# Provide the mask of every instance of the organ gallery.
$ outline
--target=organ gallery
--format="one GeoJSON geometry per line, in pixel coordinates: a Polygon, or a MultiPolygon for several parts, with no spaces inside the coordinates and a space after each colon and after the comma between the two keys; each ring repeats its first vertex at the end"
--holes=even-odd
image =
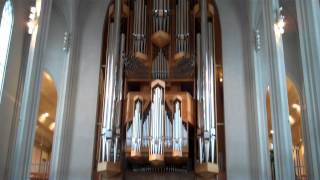
{"type": "Polygon", "coordinates": [[[95,160],[95,177],[100,178],[120,175],[129,172],[140,172],[144,173],[153,172],[169,173],[182,172],[192,172],[197,176],[210,178],[225,174],[225,160],[223,106],[223,90],[222,83],[223,79],[219,22],[214,2],[210,0],[120,0],[109,5],[105,25],[105,32],[103,42],[103,51],[100,69],[95,160]]]}

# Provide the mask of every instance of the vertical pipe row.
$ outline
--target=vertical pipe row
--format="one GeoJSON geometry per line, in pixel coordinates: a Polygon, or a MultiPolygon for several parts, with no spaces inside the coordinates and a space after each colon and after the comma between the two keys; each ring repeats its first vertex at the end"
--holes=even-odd
{"type": "Polygon", "coordinates": [[[146,14],[147,8],[144,0],[135,0],[134,3],[134,14],[133,33],[133,38],[134,36],[133,45],[133,52],[137,52],[146,53],[146,32],[147,27],[146,24],[147,12],[146,14]]]}
{"type": "Polygon", "coordinates": [[[215,81],[214,76],[214,66],[213,61],[214,63],[213,52],[213,39],[212,24],[208,23],[207,0],[200,0],[201,18],[201,51],[202,69],[203,84],[202,84],[204,92],[203,93],[203,98],[204,120],[203,138],[204,142],[204,153],[205,151],[204,157],[206,162],[214,162],[215,148],[215,137],[216,133],[215,124],[215,118],[214,93],[214,85],[215,81]],[[207,39],[205,38],[209,38],[209,42],[207,39]]]}
{"type": "Polygon", "coordinates": [[[177,31],[176,38],[176,51],[179,52],[188,52],[189,36],[189,0],[178,0],[178,2],[176,6],[176,33],[177,31]]]}
{"type": "Polygon", "coordinates": [[[135,103],[134,111],[134,115],[132,124],[133,128],[132,139],[132,144],[131,146],[133,151],[136,152],[140,152],[141,148],[141,130],[142,114],[141,116],[142,110],[142,105],[141,100],[138,99],[135,103]]]}
{"type": "Polygon", "coordinates": [[[108,40],[112,40],[108,47],[107,56],[106,76],[105,90],[110,96],[105,95],[104,102],[105,102],[105,106],[103,110],[103,124],[102,128],[103,144],[103,150],[102,161],[110,161],[110,156],[113,138],[114,138],[113,133],[114,131],[113,122],[115,119],[114,107],[116,103],[116,92],[115,86],[116,88],[116,81],[120,78],[117,77],[118,65],[120,50],[120,32],[121,10],[121,5],[122,7],[121,1],[115,1],[115,7],[114,26],[112,22],[110,26],[112,30],[110,34],[108,34],[109,38],[108,40]]]}
{"type": "Polygon", "coordinates": [[[173,126],[174,124],[173,131],[173,151],[176,152],[182,152],[182,133],[183,127],[181,113],[181,103],[180,101],[176,101],[174,105],[175,113],[174,111],[174,115],[173,126]]]}
{"type": "Polygon", "coordinates": [[[168,0],[153,0],[153,20],[154,18],[153,31],[155,32],[162,31],[169,32],[169,28],[170,20],[169,15],[170,1],[168,0]]]}
{"type": "Polygon", "coordinates": [[[163,154],[163,150],[164,120],[164,111],[165,113],[164,104],[164,90],[160,87],[155,87],[153,90],[152,100],[151,107],[151,134],[150,151],[150,155],[159,155],[163,154]]]}
{"type": "Polygon", "coordinates": [[[156,57],[153,63],[152,68],[152,77],[155,79],[167,79],[168,77],[169,68],[168,65],[167,61],[165,57],[162,49],[160,49],[160,51],[158,55],[156,57]]]}

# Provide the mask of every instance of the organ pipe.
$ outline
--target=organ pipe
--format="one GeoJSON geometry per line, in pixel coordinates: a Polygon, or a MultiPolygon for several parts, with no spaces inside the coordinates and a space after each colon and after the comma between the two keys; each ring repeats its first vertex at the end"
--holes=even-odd
{"type": "Polygon", "coordinates": [[[173,150],[174,156],[181,156],[182,154],[182,142],[183,138],[182,131],[184,127],[183,128],[181,113],[181,102],[177,100],[174,105],[175,110],[173,122],[173,150]]]}
{"type": "MultiPolygon", "coordinates": [[[[107,58],[106,73],[105,78],[106,76],[105,91],[103,92],[110,94],[110,96],[105,95],[104,103],[105,105],[103,111],[102,142],[102,146],[103,148],[101,161],[110,161],[112,144],[113,141],[117,142],[117,140],[114,140],[114,134],[113,136],[114,131],[113,122],[115,121],[114,108],[116,101],[116,91],[115,93],[116,82],[119,78],[117,74],[118,63],[120,51],[120,31],[121,9],[121,5],[122,7],[121,1],[115,1],[115,12],[114,23],[111,23],[109,34],[109,46],[116,45],[112,48],[108,49],[107,54],[107,58]]],[[[114,144],[117,145],[117,143],[114,144]]],[[[112,152],[115,153],[117,152],[112,152]]]]}
{"type": "MultiPolygon", "coordinates": [[[[213,92],[215,91],[214,84],[215,81],[214,76],[214,67],[213,60],[214,62],[213,53],[213,45],[212,47],[213,39],[212,24],[208,22],[208,5],[206,0],[200,0],[201,17],[201,35],[200,39],[201,43],[200,48],[201,46],[201,55],[200,55],[202,63],[202,68],[203,76],[202,74],[203,100],[203,105],[204,115],[203,122],[204,126],[203,130],[204,152],[205,152],[204,156],[205,162],[209,162],[214,163],[216,130],[215,127],[215,110],[214,97],[213,92]],[[209,41],[205,38],[210,37],[209,41]]],[[[199,150],[201,152],[201,146],[199,150]]]]}
{"type": "Polygon", "coordinates": [[[140,99],[138,99],[137,101],[136,99],[134,110],[134,115],[132,124],[133,128],[132,139],[131,144],[132,149],[131,154],[135,154],[134,155],[139,153],[141,148],[141,136],[142,128],[141,130],[142,116],[142,103],[140,99]]]}

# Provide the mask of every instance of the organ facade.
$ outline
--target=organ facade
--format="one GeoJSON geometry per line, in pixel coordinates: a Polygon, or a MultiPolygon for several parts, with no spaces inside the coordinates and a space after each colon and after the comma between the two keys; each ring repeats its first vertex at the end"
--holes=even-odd
{"type": "Polygon", "coordinates": [[[193,172],[195,176],[208,177],[223,176],[225,172],[225,166],[223,114],[223,89],[222,84],[223,78],[221,54],[219,21],[213,0],[125,0],[115,1],[109,6],[105,25],[105,33],[100,71],[96,143],[95,176],[99,178],[106,176],[115,176],[128,172],[193,172]]]}

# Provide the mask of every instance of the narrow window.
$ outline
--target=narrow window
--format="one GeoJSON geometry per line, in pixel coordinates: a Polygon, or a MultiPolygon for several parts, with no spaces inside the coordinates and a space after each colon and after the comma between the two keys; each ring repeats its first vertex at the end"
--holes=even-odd
{"type": "Polygon", "coordinates": [[[3,88],[5,73],[8,56],[8,51],[9,51],[11,35],[13,22],[13,11],[12,4],[10,0],[7,0],[5,3],[2,13],[0,25],[0,100],[1,100],[3,88]]]}

